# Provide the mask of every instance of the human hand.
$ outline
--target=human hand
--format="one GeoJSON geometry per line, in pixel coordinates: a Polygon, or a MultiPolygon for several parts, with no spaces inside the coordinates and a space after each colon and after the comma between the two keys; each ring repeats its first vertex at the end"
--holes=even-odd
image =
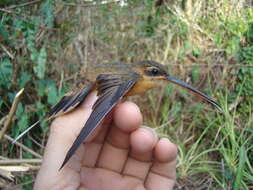
{"type": "Polygon", "coordinates": [[[93,92],[75,111],[60,117],[54,120],[50,128],[50,135],[47,143],[41,168],[37,176],[34,187],[35,190],[45,189],[50,190],[66,189],[71,190],[82,190],[86,189],[91,190],[143,190],[147,189],[152,190],[164,190],[172,189],[175,182],[176,174],[176,161],[177,149],[175,145],[168,140],[163,138],[158,140],[156,133],[150,128],[141,126],[142,120],[142,116],[138,107],[134,104],[130,102],[126,102],[118,104],[111,115],[107,117],[98,129],[90,139],[88,143],[82,144],[66,165],[59,171],[59,169],[68,150],[76,138],[92,110],[92,106],[96,100],[96,96],[93,92]]]}

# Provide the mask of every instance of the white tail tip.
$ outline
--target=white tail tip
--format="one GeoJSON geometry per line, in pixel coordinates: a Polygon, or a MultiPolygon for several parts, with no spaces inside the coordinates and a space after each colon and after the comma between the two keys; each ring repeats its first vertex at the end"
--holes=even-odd
{"type": "Polygon", "coordinates": [[[34,124],[29,127],[14,139],[15,140],[11,142],[14,144],[15,143],[22,137],[30,130],[34,127],[39,123],[42,121],[40,120],[38,120],[38,121],[34,123],[34,124]]]}

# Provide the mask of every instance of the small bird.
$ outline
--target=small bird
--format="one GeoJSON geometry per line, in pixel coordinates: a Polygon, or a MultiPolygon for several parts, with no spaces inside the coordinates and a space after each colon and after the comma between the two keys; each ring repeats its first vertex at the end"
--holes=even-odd
{"type": "Polygon", "coordinates": [[[87,140],[87,139],[113,108],[123,97],[144,93],[148,90],[161,85],[162,83],[167,82],[173,83],[193,92],[196,95],[200,97],[220,110],[221,108],[218,103],[217,103],[199,90],[182,81],[175,78],[168,74],[165,66],[154,61],[140,61],[142,62],[130,63],[124,63],[120,62],[91,65],[87,72],[86,78],[89,82],[89,84],[67,95],[63,96],[61,100],[41,119],[32,125],[15,139],[15,141],[22,137],[27,132],[44,119],[48,120],[70,112],[83,102],[89,93],[96,90],[98,98],[92,108],[92,113],[84,125],[71,147],[68,151],[62,164],[60,169],[65,165],[81,144],[87,140]]]}

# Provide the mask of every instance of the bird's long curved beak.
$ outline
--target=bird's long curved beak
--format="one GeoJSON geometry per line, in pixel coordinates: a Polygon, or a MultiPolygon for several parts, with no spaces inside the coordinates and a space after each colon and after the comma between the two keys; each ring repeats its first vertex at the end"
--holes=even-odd
{"type": "Polygon", "coordinates": [[[202,98],[209,103],[213,105],[221,111],[222,111],[222,109],[219,104],[210,98],[205,94],[199,90],[191,86],[185,82],[175,78],[169,75],[168,75],[166,79],[168,80],[166,81],[173,83],[182,87],[193,92],[196,95],[202,98]]]}

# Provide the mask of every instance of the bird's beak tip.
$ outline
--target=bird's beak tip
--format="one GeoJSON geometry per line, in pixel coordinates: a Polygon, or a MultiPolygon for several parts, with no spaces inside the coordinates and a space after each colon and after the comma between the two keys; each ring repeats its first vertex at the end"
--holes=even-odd
{"type": "Polygon", "coordinates": [[[193,87],[185,82],[175,78],[169,75],[167,75],[165,81],[168,82],[175,84],[186,89],[191,91],[195,93],[195,95],[199,96],[205,100],[209,103],[216,107],[219,111],[223,113],[222,107],[215,101],[208,97],[207,95],[196,88],[193,87]]]}

